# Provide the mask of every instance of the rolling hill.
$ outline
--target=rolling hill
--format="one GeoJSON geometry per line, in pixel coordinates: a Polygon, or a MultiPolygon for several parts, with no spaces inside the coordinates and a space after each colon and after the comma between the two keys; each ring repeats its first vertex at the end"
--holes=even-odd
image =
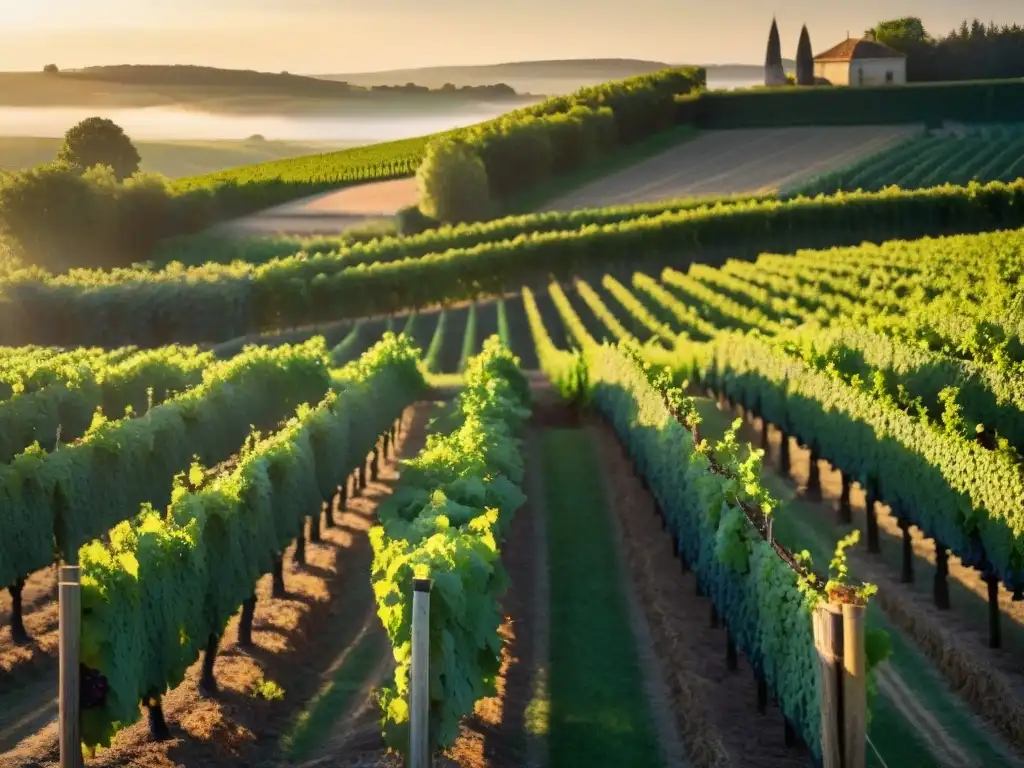
{"type": "MultiPolygon", "coordinates": [[[[548,95],[570,92],[580,87],[651,72],[675,65],[660,61],[611,58],[525,61],[473,66],[442,66],[355,73],[315,75],[322,79],[366,87],[403,84],[411,82],[438,89],[448,82],[458,87],[502,83],[510,86],[519,93],[532,93],[548,95]]],[[[756,80],[764,73],[761,65],[732,64],[704,65],[711,80],[756,80]]],[[[784,60],[784,67],[788,70],[795,68],[795,61],[784,60]]]]}
{"type": "Polygon", "coordinates": [[[374,111],[400,105],[424,111],[450,108],[453,103],[507,101],[513,106],[524,99],[508,87],[495,87],[490,83],[452,89],[431,89],[418,83],[400,88],[364,86],[299,75],[181,65],[170,66],[118,65],[53,72],[0,72],[0,106],[37,107],[85,106],[103,108],[185,106],[206,111],[230,113],[259,112],[281,113],[324,110],[344,102],[346,109],[374,111]]]}

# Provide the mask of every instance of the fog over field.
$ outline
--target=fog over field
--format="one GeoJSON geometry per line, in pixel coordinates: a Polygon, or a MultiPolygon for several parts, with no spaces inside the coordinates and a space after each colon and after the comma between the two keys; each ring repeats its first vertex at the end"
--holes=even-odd
{"type": "Polygon", "coordinates": [[[354,143],[381,142],[430,134],[487,120],[508,111],[509,104],[478,103],[458,107],[440,114],[417,115],[410,113],[338,115],[227,115],[175,108],[161,107],[99,110],[95,107],[0,107],[0,136],[60,137],[73,125],[86,117],[98,115],[111,119],[135,140],[200,140],[239,139],[258,134],[268,139],[354,143]]]}

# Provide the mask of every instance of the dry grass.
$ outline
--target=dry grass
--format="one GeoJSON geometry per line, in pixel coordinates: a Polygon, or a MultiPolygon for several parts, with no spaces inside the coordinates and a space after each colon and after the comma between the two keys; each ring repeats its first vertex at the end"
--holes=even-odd
{"type": "Polygon", "coordinates": [[[915,126],[861,126],[857,127],[800,127],[776,129],[747,129],[707,131],[690,141],[568,193],[544,206],[542,210],[569,210],[577,208],[632,204],[690,197],[768,193],[880,151],[906,136],[919,131],[915,126]]]}

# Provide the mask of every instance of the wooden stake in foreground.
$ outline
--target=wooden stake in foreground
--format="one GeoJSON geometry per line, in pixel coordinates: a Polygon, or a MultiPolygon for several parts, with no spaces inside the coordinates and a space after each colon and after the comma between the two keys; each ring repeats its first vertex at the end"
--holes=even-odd
{"type": "Polygon", "coordinates": [[[821,603],[812,615],[814,638],[819,663],[820,677],[821,734],[822,768],[841,768],[843,748],[840,717],[842,692],[843,619],[841,605],[821,603]]]}
{"type": "Polygon", "coordinates": [[[59,728],[60,768],[79,768],[82,764],[79,712],[80,694],[79,655],[81,612],[79,566],[61,566],[59,577],[59,680],[60,689],[59,710],[59,728]]]}
{"type": "Polygon", "coordinates": [[[844,768],[863,768],[866,763],[866,691],[867,671],[865,641],[866,606],[846,603],[842,606],[843,622],[843,712],[844,768]]]}
{"type": "Polygon", "coordinates": [[[815,645],[819,661],[822,768],[863,768],[866,764],[866,695],[865,606],[849,603],[820,603],[812,617],[815,645]]]}
{"type": "Polygon", "coordinates": [[[412,652],[410,678],[410,733],[409,768],[430,768],[429,724],[429,654],[430,648],[429,631],[430,595],[431,583],[430,579],[413,579],[412,652]]]}

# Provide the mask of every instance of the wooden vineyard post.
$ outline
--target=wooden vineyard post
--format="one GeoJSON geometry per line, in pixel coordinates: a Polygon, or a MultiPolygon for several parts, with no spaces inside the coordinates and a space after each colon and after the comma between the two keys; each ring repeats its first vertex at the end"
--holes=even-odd
{"type": "Polygon", "coordinates": [[[841,768],[843,748],[842,741],[841,703],[843,692],[841,682],[843,678],[843,623],[842,606],[823,602],[816,609],[812,615],[814,640],[819,662],[820,676],[820,697],[822,768],[841,768]]]}
{"type": "Polygon", "coordinates": [[[370,480],[373,482],[377,482],[379,478],[379,471],[380,457],[379,448],[375,446],[372,455],[370,466],[370,480]]]}
{"type": "Polygon", "coordinates": [[[876,505],[878,496],[873,479],[869,479],[865,488],[866,498],[865,505],[867,551],[876,555],[880,553],[880,547],[876,505]]]}
{"type": "Polygon", "coordinates": [[[309,529],[308,540],[312,543],[321,543],[322,539],[322,527],[321,523],[323,511],[322,501],[320,505],[309,518],[309,529]]]}
{"type": "Polygon", "coordinates": [[[283,598],[287,596],[284,579],[283,570],[283,553],[276,553],[272,559],[272,597],[278,599],[283,598]]]}
{"type": "Polygon", "coordinates": [[[252,635],[252,630],[257,597],[255,593],[244,601],[238,626],[237,635],[237,644],[243,648],[250,648],[253,646],[252,635]]]}
{"type": "Polygon", "coordinates": [[[913,567],[913,555],[912,538],[910,530],[910,521],[904,518],[900,518],[897,523],[902,532],[902,560],[901,575],[900,579],[901,583],[912,583],[914,580],[913,567]]]}
{"type": "Polygon", "coordinates": [[[948,554],[945,545],[936,539],[935,546],[936,566],[933,583],[933,595],[935,606],[940,610],[948,610],[950,606],[950,596],[948,582],[948,554]]]}
{"type": "Polygon", "coordinates": [[[29,643],[30,639],[24,624],[23,615],[23,591],[25,584],[25,578],[19,578],[8,589],[12,601],[11,616],[10,621],[12,633],[12,639],[15,645],[23,645],[29,643]]]}
{"type": "Polygon", "coordinates": [[[844,755],[843,768],[864,768],[866,764],[866,742],[867,716],[866,693],[867,670],[865,644],[866,606],[847,603],[842,605],[843,639],[842,733],[844,745],[844,755]]]}
{"type": "Polygon", "coordinates": [[[429,635],[430,595],[431,583],[429,579],[414,579],[413,585],[412,638],[412,652],[410,678],[410,733],[409,768],[429,768],[430,762],[429,735],[429,660],[430,644],[429,635]]]}
{"type": "Polygon", "coordinates": [[[306,567],[306,543],[305,528],[307,519],[304,515],[300,521],[299,531],[296,538],[296,544],[293,556],[293,561],[298,567],[306,567]]]}
{"type": "Polygon", "coordinates": [[[79,658],[81,611],[80,574],[78,565],[60,567],[58,591],[59,607],[59,682],[60,688],[59,711],[59,744],[61,768],[79,768],[82,764],[80,729],[80,665],[79,658]]]}
{"type": "Polygon", "coordinates": [[[819,456],[816,448],[813,444],[810,448],[809,467],[809,473],[805,493],[809,499],[819,501],[822,499],[822,493],[820,477],[819,456]]]}
{"type": "Polygon", "coordinates": [[[841,473],[842,481],[842,486],[839,504],[839,523],[848,524],[852,522],[852,510],[850,502],[851,482],[849,475],[844,472],[841,473]]]}
{"type": "Polygon", "coordinates": [[[999,604],[999,587],[1000,583],[998,577],[992,573],[983,577],[987,585],[989,614],[989,647],[993,649],[997,649],[1001,648],[1001,628],[999,604]]]}
{"type": "Polygon", "coordinates": [[[791,468],[789,434],[783,430],[781,436],[779,462],[779,472],[785,477],[789,478],[791,468]]]}

